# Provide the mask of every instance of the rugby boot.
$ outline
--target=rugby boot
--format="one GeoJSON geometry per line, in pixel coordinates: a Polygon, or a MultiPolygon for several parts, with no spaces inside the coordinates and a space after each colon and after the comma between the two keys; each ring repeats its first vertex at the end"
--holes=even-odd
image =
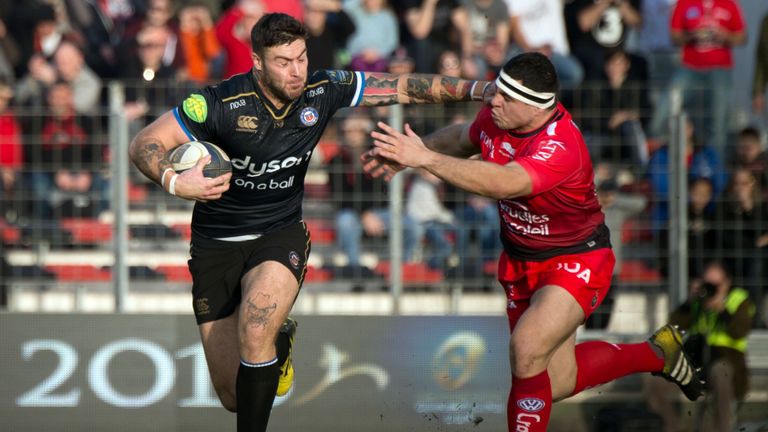
{"type": "Polygon", "coordinates": [[[292,363],[292,347],[297,327],[297,321],[290,317],[288,317],[281,327],[278,334],[277,343],[278,360],[280,367],[280,373],[278,385],[276,392],[276,396],[283,396],[287,394],[293,385],[294,379],[294,369],[292,363]]]}
{"type": "Polygon", "coordinates": [[[676,384],[690,401],[694,401],[702,395],[704,387],[704,382],[700,375],[700,370],[692,362],[685,350],[682,341],[683,335],[677,326],[667,324],[658,330],[649,338],[649,342],[660,349],[663,355],[664,361],[664,367],[662,371],[653,373],[653,375],[660,376],[676,384]]]}

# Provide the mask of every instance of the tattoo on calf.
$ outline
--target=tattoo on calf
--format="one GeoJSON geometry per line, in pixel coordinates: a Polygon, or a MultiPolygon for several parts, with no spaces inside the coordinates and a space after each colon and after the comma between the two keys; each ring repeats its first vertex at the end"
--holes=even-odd
{"type": "Polygon", "coordinates": [[[249,327],[260,327],[265,328],[270,318],[275,312],[277,305],[267,294],[257,293],[254,295],[249,297],[247,301],[246,316],[246,322],[249,327]]]}

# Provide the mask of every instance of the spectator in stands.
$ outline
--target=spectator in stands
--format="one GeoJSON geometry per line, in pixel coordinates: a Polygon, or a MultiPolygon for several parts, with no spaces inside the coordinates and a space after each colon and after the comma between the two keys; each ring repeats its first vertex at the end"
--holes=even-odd
{"type": "MultiPolygon", "coordinates": [[[[346,255],[349,267],[359,267],[362,248],[361,244],[363,236],[374,237],[386,236],[390,226],[391,218],[388,206],[388,187],[384,179],[375,179],[364,173],[358,156],[369,147],[371,142],[369,134],[373,129],[373,122],[370,117],[358,110],[353,113],[342,122],[342,147],[339,152],[328,164],[330,189],[333,202],[337,205],[336,224],[337,243],[342,252],[346,255]]],[[[414,252],[420,241],[418,234],[418,225],[406,214],[403,218],[404,244],[403,257],[406,262],[414,259],[414,252]]]]}
{"type": "Polygon", "coordinates": [[[472,52],[472,36],[469,25],[469,16],[465,7],[457,0],[404,0],[400,2],[407,31],[406,37],[409,54],[416,61],[416,72],[434,72],[437,56],[446,49],[452,49],[462,54],[462,62],[471,60],[470,56],[472,52]]]}
{"type": "Polygon", "coordinates": [[[613,163],[621,163],[636,167],[642,170],[648,161],[648,155],[645,131],[651,112],[651,105],[647,89],[648,79],[644,61],[632,63],[629,55],[624,50],[616,49],[608,52],[604,65],[604,73],[607,81],[605,86],[586,86],[582,91],[583,108],[580,112],[581,123],[591,149],[594,153],[597,160],[607,160],[613,163]]]}
{"type": "Polygon", "coordinates": [[[191,81],[201,84],[215,78],[219,78],[224,59],[224,53],[219,44],[214,28],[210,10],[203,4],[192,4],[182,7],[179,13],[179,42],[185,65],[185,75],[191,81]]]}
{"type": "MultiPolygon", "coordinates": [[[[162,46],[153,47],[153,50],[159,54],[159,66],[152,66],[155,73],[159,67],[172,69],[178,72],[177,78],[183,80],[187,78],[184,74],[186,70],[184,63],[185,59],[179,47],[179,28],[175,19],[175,7],[174,0],[148,0],[146,14],[138,15],[131,19],[126,25],[125,33],[121,44],[118,48],[119,59],[118,66],[118,78],[126,78],[126,70],[134,71],[141,61],[144,39],[148,32],[161,32],[165,35],[160,42],[159,38],[155,43],[162,43],[162,46]]],[[[136,80],[136,76],[127,76],[136,80]]]]}
{"type": "Polygon", "coordinates": [[[413,58],[409,57],[406,49],[401,46],[396,49],[389,61],[389,73],[396,74],[400,74],[413,73],[415,70],[415,62],[413,58]]]}
{"type": "Polygon", "coordinates": [[[736,157],[735,161],[737,166],[745,168],[751,171],[758,180],[759,185],[763,192],[763,201],[768,197],[765,192],[768,192],[768,151],[763,149],[762,138],[759,130],[753,127],[748,127],[741,130],[739,133],[736,150],[736,157]]]}
{"type": "Polygon", "coordinates": [[[339,68],[343,66],[338,59],[346,48],[348,38],[355,32],[355,24],[343,9],[341,0],[307,0],[304,12],[305,19],[304,23],[308,30],[310,35],[307,41],[307,52],[310,71],[325,69],[339,68]]]}
{"type": "Polygon", "coordinates": [[[144,120],[146,115],[163,113],[169,107],[170,103],[178,98],[176,92],[184,92],[183,85],[176,81],[178,77],[176,67],[163,63],[164,48],[170,36],[167,27],[157,26],[147,26],[137,36],[138,56],[121,71],[121,78],[126,79],[126,104],[124,113],[129,121],[140,119],[144,120]]]}
{"type": "Polygon", "coordinates": [[[304,21],[304,11],[303,0],[261,0],[264,7],[264,13],[283,13],[291,16],[300,21],[304,21]]]}
{"type": "Polygon", "coordinates": [[[574,0],[565,6],[565,19],[569,42],[573,53],[584,68],[584,79],[589,82],[604,81],[604,64],[607,57],[606,53],[617,48],[623,48],[630,29],[638,28],[642,22],[642,17],[640,11],[641,0],[574,0]]]}
{"type": "Polygon", "coordinates": [[[52,56],[59,44],[66,36],[57,18],[55,9],[46,2],[38,0],[17,2],[10,14],[5,21],[12,36],[18,44],[20,57],[16,70],[16,77],[26,75],[26,68],[30,60],[34,55],[38,55],[47,61],[52,56]]]}
{"type": "MultiPolygon", "coordinates": [[[[489,72],[489,61],[486,47],[490,44],[505,53],[507,52],[510,32],[507,6],[504,0],[463,0],[464,6],[467,10],[469,18],[469,25],[472,41],[471,52],[467,56],[467,60],[464,69],[464,76],[470,78],[484,79],[496,74],[489,72]]],[[[504,60],[491,63],[498,66],[504,60]]]]}
{"type": "Polygon", "coordinates": [[[85,64],[83,53],[80,47],[74,42],[70,40],[62,40],[49,62],[42,54],[34,54],[29,61],[28,72],[17,84],[17,100],[20,105],[36,107],[44,105],[47,88],[59,79],[70,83],[78,96],[75,107],[79,113],[92,114],[98,109],[102,85],[101,79],[85,64]]]}
{"type": "Polygon", "coordinates": [[[20,175],[23,159],[22,136],[20,126],[10,106],[13,95],[12,87],[0,77],[0,221],[16,222],[18,201],[21,197],[19,195],[20,175]]]}
{"type": "MultiPolygon", "coordinates": [[[[622,266],[623,250],[623,225],[627,220],[641,212],[647,206],[647,201],[644,195],[621,192],[618,183],[611,172],[610,177],[600,181],[597,185],[597,195],[605,216],[605,223],[610,231],[610,240],[616,259],[616,263],[613,269],[612,286],[602,303],[598,308],[589,318],[585,324],[586,328],[593,329],[604,329],[608,326],[612,312],[615,295],[618,288],[619,276],[622,266]]],[[[598,167],[598,171],[602,168],[598,167]]],[[[612,168],[608,168],[612,172],[612,168]]]]}
{"type": "Polygon", "coordinates": [[[18,47],[14,39],[8,31],[2,17],[0,17],[0,78],[11,84],[14,82],[15,76],[15,69],[19,61],[19,54],[18,47]]]}
{"type": "Polygon", "coordinates": [[[386,0],[358,0],[345,5],[346,12],[354,23],[356,30],[348,40],[347,49],[351,58],[350,68],[354,70],[378,72],[385,72],[388,67],[388,59],[398,46],[399,40],[399,25],[395,15],[388,5],[386,0]]]}
{"type": "Polygon", "coordinates": [[[491,262],[495,267],[496,261],[500,253],[499,234],[500,226],[498,208],[496,202],[490,199],[454,188],[450,188],[448,204],[456,216],[459,230],[456,236],[456,247],[459,258],[458,274],[465,278],[472,279],[482,278],[485,274],[485,264],[491,262]]]}
{"type": "Polygon", "coordinates": [[[688,269],[690,278],[695,278],[702,274],[706,263],[715,257],[716,252],[715,243],[715,232],[716,224],[713,200],[714,196],[712,182],[706,178],[699,178],[692,181],[689,185],[688,220],[687,228],[688,250],[688,269]]]}
{"type": "Polygon", "coordinates": [[[58,81],[49,88],[47,95],[48,115],[40,132],[40,147],[33,157],[32,189],[34,202],[41,206],[38,216],[45,220],[63,217],[94,217],[104,208],[107,185],[98,172],[102,168],[103,154],[103,147],[93,142],[90,133],[90,124],[87,118],[77,116],[74,107],[74,92],[72,87],[67,81],[58,81]]]}
{"type": "Polygon", "coordinates": [[[674,6],[677,0],[643,0],[641,5],[642,21],[638,39],[638,47],[644,58],[648,61],[649,69],[649,81],[655,96],[659,90],[666,88],[674,72],[679,66],[679,56],[677,48],[672,41],[669,24],[674,6]]]}
{"type": "Polygon", "coordinates": [[[760,115],[764,115],[766,106],[765,101],[765,95],[768,88],[768,13],[763,18],[758,35],[757,47],[755,53],[755,62],[753,84],[752,88],[753,96],[752,105],[755,112],[760,115]]]}
{"type": "MultiPolygon", "coordinates": [[[[664,93],[665,97],[658,102],[650,131],[654,137],[664,136],[671,111],[670,94],[682,94],[685,105],[689,105],[692,96],[699,95],[695,105],[710,108],[704,119],[697,119],[697,123],[701,122],[703,126],[698,126],[709,138],[707,143],[724,156],[730,105],[731,71],[733,66],[732,47],[743,44],[746,40],[745,27],[739,3],[732,0],[679,0],[674,9],[671,22],[671,33],[673,41],[682,48],[682,63],[673,76],[670,89],[664,93]]],[[[700,111],[692,110],[692,114],[699,118],[700,111]]]]}
{"type": "MultiPolygon", "coordinates": [[[[690,333],[685,343],[688,352],[696,363],[703,366],[707,377],[706,381],[713,405],[714,421],[695,425],[695,430],[726,432],[736,430],[736,403],[743,401],[749,386],[749,373],[746,360],[748,337],[756,307],[744,289],[732,286],[730,277],[723,264],[715,261],[707,265],[699,279],[692,283],[688,300],[671,313],[670,324],[678,325],[690,333]]],[[[674,404],[670,397],[674,392],[667,391],[667,383],[655,378],[650,384],[650,391],[647,400],[651,409],[661,414],[665,422],[665,430],[680,430],[681,423],[676,412],[671,408],[674,404]]]]}
{"type": "MultiPolygon", "coordinates": [[[[717,217],[716,248],[721,254],[735,281],[749,291],[756,304],[762,304],[763,292],[768,275],[768,270],[764,262],[768,254],[768,202],[762,201],[759,184],[753,173],[745,168],[737,168],[732,174],[731,181],[724,199],[716,213],[717,217]]],[[[758,323],[763,317],[758,316],[758,323]]]]}
{"type": "MultiPolygon", "coordinates": [[[[647,174],[654,200],[651,207],[650,221],[652,230],[656,238],[660,253],[659,268],[662,274],[667,274],[667,265],[666,252],[668,248],[668,235],[667,228],[669,216],[669,179],[670,175],[669,166],[669,145],[664,145],[651,153],[647,174]]],[[[709,179],[712,184],[715,196],[719,195],[725,188],[727,180],[727,174],[718,152],[709,146],[701,145],[693,125],[689,118],[686,124],[686,139],[685,146],[687,157],[688,182],[692,183],[699,178],[709,179]]]]}
{"type": "Polygon", "coordinates": [[[67,4],[72,24],[81,34],[83,51],[87,63],[101,78],[112,78],[117,74],[118,57],[117,48],[122,42],[127,22],[136,15],[143,12],[140,6],[145,2],[142,0],[102,0],[98,1],[69,1],[67,4]]]}
{"type": "Polygon", "coordinates": [[[58,79],[69,82],[77,96],[75,100],[75,109],[78,113],[92,115],[98,113],[100,106],[100,100],[102,85],[102,81],[85,63],[83,54],[80,48],[75,43],[68,41],[63,41],[59,46],[53,57],[53,65],[58,79]]]}
{"type": "MultiPolygon", "coordinates": [[[[686,150],[688,165],[688,173],[689,183],[699,178],[705,178],[711,180],[715,196],[719,195],[725,188],[727,180],[727,175],[721,158],[716,150],[706,145],[701,144],[693,124],[689,119],[686,124],[686,150]]],[[[665,230],[668,219],[669,181],[669,145],[664,145],[651,154],[647,172],[653,195],[656,200],[652,208],[651,217],[653,231],[665,230]]]]}
{"type": "Polygon", "coordinates": [[[444,205],[444,183],[437,177],[425,170],[417,170],[406,197],[406,213],[419,227],[418,238],[424,238],[430,251],[423,254],[423,258],[430,267],[445,270],[452,265],[449,261],[454,251],[454,243],[450,237],[456,237],[456,250],[461,251],[466,251],[466,242],[463,235],[465,231],[458,226],[453,212],[444,205]]]}
{"type": "Polygon", "coordinates": [[[260,0],[239,0],[222,14],[216,24],[216,34],[226,54],[226,61],[224,69],[224,77],[227,78],[237,74],[249,71],[253,65],[251,54],[250,30],[265,12],[263,4],[260,0]]]}
{"type": "Polygon", "coordinates": [[[564,18],[564,9],[562,0],[506,0],[509,10],[509,17],[511,38],[519,50],[527,52],[532,51],[539,52],[548,56],[555,67],[561,84],[565,88],[574,88],[582,82],[584,75],[584,70],[578,59],[572,55],[568,40],[564,18]]]}

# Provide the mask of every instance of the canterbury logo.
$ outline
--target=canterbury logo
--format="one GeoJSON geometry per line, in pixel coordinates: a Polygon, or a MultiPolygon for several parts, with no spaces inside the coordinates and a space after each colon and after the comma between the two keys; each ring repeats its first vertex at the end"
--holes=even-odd
{"type": "Polygon", "coordinates": [[[518,401],[517,406],[521,409],[533,413],[537,412],[541,410],[545,407],[545,403],[543,400],[536,398],[525,398],[518,401]]]}
{"type": "Polygon", "coordinates": [[[237,119],[237,124],[238,128],[249,130],[256,130],[258,126],[258,118],[254,116],[239,116],[237,119]]]}

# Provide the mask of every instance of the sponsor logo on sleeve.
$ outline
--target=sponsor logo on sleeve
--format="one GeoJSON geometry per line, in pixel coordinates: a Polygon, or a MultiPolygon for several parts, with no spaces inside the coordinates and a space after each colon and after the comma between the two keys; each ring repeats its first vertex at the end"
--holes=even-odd
{"type": "Polygon", "coordinates": [[[352,72],[348,71],[336,70],[327,70],[327,75],[330,81],[337,84],[351,85],[353,81],[354,76],[352,72]]]}
{"type": "Polygon", "coordinates": [[[191,94],[183,103],[183,111],[191,120],[198,123],[202,123],[206,120],[208,112],[207,103],[204,97],[199,94],[191,94]]]}

